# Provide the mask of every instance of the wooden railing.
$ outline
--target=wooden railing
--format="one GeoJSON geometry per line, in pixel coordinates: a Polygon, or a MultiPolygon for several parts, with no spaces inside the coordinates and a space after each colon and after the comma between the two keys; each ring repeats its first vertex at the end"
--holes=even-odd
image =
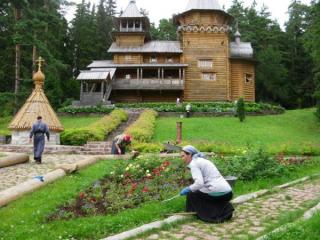
{"type": "Polygon", "coordinates": [[[116,79],[113,83],[113,89],[123,89],[131,90],[129,89],[142,90],[157,90],[155,89],[164,90],[183,90],[184,88],[184,80],[180,79],[149,79],[145,78],[147,79],[116,79]]]}

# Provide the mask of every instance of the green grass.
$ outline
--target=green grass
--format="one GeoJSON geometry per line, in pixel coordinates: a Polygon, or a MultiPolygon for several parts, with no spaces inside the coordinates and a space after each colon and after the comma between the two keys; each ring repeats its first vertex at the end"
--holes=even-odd
{"type": "MultiPolygon", "coordinates": [[[[63,116],[58,118],[60,119],[60,120],[65,129],[76,128],[84,127],[89,125],[94,122],[102,118],[100,117],[102,116],[63,116]]],[[[11,117],[7,117],[5,118],[0,118],[0,135],[11,135],[10,130],[7,129],[9,122],[10,124],[11,117]]]]}
{"type": "Polygon", "coordinates": [[[10,124],[11,117],[7,117],[3,118],[0,118],[0,135],[10,135],[10,133],[9,129],[7,129],[9,122],[10,124]]]}
{"type": "Polygon", "coordinates": [[[287,229],[285,231],[269,234],[267,238],[264,239],[269,240],[290,240],[295,239],[314,240],[318,240],[320,235],[320,213],[318,213],[310,219],[306,221],[302,222],[301,221],[297,222],[292,225],[287,229]]]}
{"type": "Polygon", "coordinates": [[[159,142],[163,142],[176,139],[176,122],[182,120],[183,124],[182,136],[184,141],[195,141],[204,140],[228,144],[238,147],[241,147],[249,145],[254,146],[264,146],[270,148],[277,148],[283,145],[297,147],[310,144],[319,145],[320,141],[320,125],[314,114],[314,109],[305,109],[303,110],[296,110],[288,111],[282,115],[260,116],[247,116],[245,121],[242,124],[236,117],[214,117],[192,118],[183,118],[183,119],[171,117],[171,118],[164,117],[157,120],[155,132],[153,140],[159,142]]]}
{"type": "Polygon", "coordinates": [[[75,116],[64,116],[59,118],[61,122],[65,129],[85,127],[95,122],[100,119],[101,119],[101,116],[87,116],[83,117],[75,116]]]}
{"type": "MultiPolygon", "coordinates": [[[[72,175],[67,176],[62,179],[20,199],[12,203],[8,206],[0,209],[0,219],[5,219],[5,221],[0,221],[0,239],[47,239],[49,235],[51,239],[65,239],[73,237],[77,239],[98,239],[136,227],[146,223],[165,218],[165,214],[177,212],[184,210],[185,198],[182,197],[166,203],[161,203],[156,201],[143,204],[140,208],[127,210],[115,215],[103,216],[96,216],[59,221],[47,223],[45,220],[47,216],[53,212],[62,204],[71,200],[98,179],[102,178],[105,174],[109,172],[115,161],[102,161],[89,168],[72,175]]],[[[261,180],[250,182],[237,182],[234,190],[236,195],[238,195],[257,190],[261,187],[264,188],[270,188],[275,185],[290,181],[315,172],[320,172],[320,157],[314,159],[311,165],[303,165],[299,167],[286,178],[276,179],[261,180]]]]}

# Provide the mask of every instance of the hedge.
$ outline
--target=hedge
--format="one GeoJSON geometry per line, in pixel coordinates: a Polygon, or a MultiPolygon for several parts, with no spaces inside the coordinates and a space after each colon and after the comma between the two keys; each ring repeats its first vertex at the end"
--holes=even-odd
{"type": "Polygon", "coordinates": [[[139,142],[150,142],[154,133],[155,124],[158,113],[152,110],[145,110],[136,121],[125,130],[125,134],[126,133],[130,134],[133,138],[134,141],[139,142]]]}
{"type": "Polygon", "coordinates": [[[64,145],[83,145],[90,141],[103,141],[109,133],[116,129],[120,124],[121,122],[126,121],[128,117],[127,113],[123,110],[114,110],[111,114],[104,117],[96,122],[92,124],[87,127],[71,129],[65,130],[61,135],[61,143],[64,145]]]}

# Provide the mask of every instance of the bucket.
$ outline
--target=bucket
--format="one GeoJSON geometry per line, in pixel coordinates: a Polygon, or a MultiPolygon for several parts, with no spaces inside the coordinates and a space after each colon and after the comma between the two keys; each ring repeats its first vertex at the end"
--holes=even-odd
{"type": "Polygon", "coordinates": [[[6,144],[6,136],[0,135],[0,144],[6,144]]]}
{"type": "Polygon", "coordinates": [[[229,184],[232,188],[233,188],[236,182],[237,178],[238,177],[232,176],[228,176],[224,177],[225,179],[229,184]]]}

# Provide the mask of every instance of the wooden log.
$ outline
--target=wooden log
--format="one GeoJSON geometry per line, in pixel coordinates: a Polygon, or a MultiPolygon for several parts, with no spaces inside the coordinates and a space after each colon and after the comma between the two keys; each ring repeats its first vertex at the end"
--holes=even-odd
{"type": "Polygon", "coordinates": [[[5,157],[1,159],[0,160],[0,168],[11,166],[17,164],[24,163],[29,161],[29,155],[25,154],[13,154],[15,155],[10,155],[5,157]]]}

